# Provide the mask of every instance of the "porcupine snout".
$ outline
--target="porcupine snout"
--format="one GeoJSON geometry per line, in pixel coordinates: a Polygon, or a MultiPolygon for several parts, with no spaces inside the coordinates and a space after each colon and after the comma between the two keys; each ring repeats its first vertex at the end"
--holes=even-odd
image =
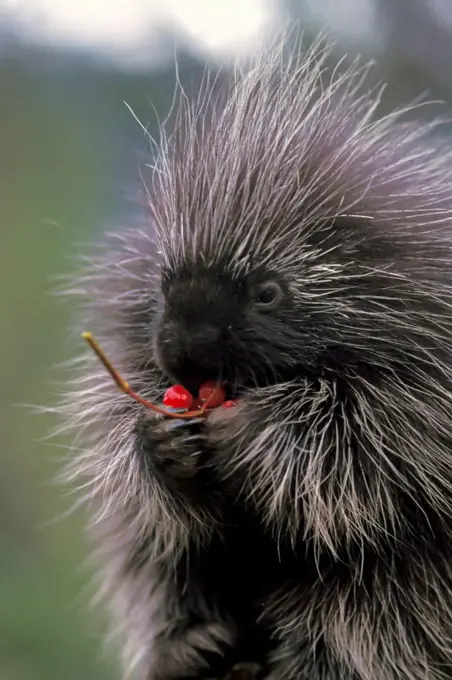
{"type": "Polygon", "coordinates": [[[196,390],[204,380],[220,378],[223,370],[224,348],[231,325],[237,316],[236,302],[230,292],[226,294],[224,289],[217,281],[214,273],[200,274],[187,280],[182,275],[175,278],[164,290],[164,306],[158,329],[156,341],[156,350],[159,362],[165,373],[191,390],[196,390]]]}

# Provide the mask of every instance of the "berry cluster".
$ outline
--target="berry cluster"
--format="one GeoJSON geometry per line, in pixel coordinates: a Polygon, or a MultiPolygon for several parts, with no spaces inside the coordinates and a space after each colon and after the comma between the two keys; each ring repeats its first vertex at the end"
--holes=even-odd
{"type": "Polygon", "coordinates": [[[225,400],[226,395],[224,388],[218,385],[213,381],[206,381],[201,386],[198,393],[198,397],[194,398],[192,394],[181,385],[174,385],[166,390],[163,400],[163,404],[168,407],[180,409],[197,411],[201,409],[212,409],[220,406],[223,408],[230,408],[236,404],[236,400],[225,400]]]}

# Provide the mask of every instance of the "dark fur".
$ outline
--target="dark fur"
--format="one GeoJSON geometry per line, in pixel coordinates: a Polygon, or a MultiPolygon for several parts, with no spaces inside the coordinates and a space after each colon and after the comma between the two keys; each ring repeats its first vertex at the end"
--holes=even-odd
{"type": "Polygon", "coordinates": [[[371,121],[379,97],[360,93],[360,70],[326,79],[322,59],[313,54],[283,67],[277,47],[236,79],[221,109],[209,111],[208,88],[193,106],[182,100],[175,133],[165,137],[149,188],[151,224],[110,238],[74,289],[87,300],[85,321],[136,390],[158,403],[166,386],[180,380],[194,390],[206,378],[225,379],[241,401],[233,410],[218,409],[204,421],[174,427],[119,393],[96,359],[89,357],[64,408],[82,446],[70,468],[68,478],[78,480],[92,509],[92,531],[101,555],[103,587],[112,605],[114,626],[123,651],[124,679],[167,680],[221,673],[237,661],[249,659],[263,663],[265,680],[444,680],[452,678],[452,245],[451,156],[429,136],[431,131],[393,115],[376,124],[371,121]],[[273,311],[255,305],[262,282],[277,281],[283,298],[273,311]]]}

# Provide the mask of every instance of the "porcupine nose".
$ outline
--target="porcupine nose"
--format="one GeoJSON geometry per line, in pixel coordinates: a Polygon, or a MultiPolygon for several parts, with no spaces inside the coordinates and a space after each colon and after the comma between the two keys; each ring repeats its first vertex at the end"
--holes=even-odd
{"type": "Polygon", "coordinates": [[[160,360],[164,369],[176,380],[191,390],[196,388],[199,382],[205,379],[213,378],[219,373],[221,366],[221,343],[222,327],[207,321],[187,319],[182,322],[180,318],[178,322],[166,321],[162,326],[160,330],[158,347],[160,360]]]}
{"type": "Polygon", "coordinates": [[[216,354],[217,346],[220,340],[221,334],[221,329],[220,327],[205,323],[201,325],[192,326],[188,323],[185,339],[185,352],[192,361],[198,361],[201,363],[208,361],[212,354],[216,354]]]}

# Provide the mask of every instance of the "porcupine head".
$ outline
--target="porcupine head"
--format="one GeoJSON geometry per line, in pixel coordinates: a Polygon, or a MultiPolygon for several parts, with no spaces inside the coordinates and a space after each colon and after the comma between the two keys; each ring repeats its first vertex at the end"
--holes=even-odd
{"type": "MultiPolygon", "coordinates": [[[[112,359],[136,390],[157,403],[165,387],[178,381],[194,393],[205,379],[220,380],[240,403],[234,408],[209,415],[212,444],[223,448],[224,479],[239,480],[240,492],[274,536],[312,540],[319,551],[337,552],[354,542],[378,545],[411,524],[401,510],[402,499],[412,499],[410,513],[443,517],[450,513],[451,472],[448,457],[451,406],[449,225],[451,216],[449,155],[431,137],[431,126],[415,126],[400,112],[376,120],[379,95],[362,88],[365,71],[356,65],[330,73],[325,70],[327,52],[318,49],[284,62],[278,48],[270,49],[245,70],[238,69],[218,95],[210,96],[208,84],[193,103],[181,96],[174,129],[165,130],[147,187],[149,223],[108,237],[74,289],[85,298],[85,322],[101,340],[112,359]]],[[[142,407],[120,394],[101,367],[88,357],[72,397],[72,424],[83,439],[83,452],[77,455],[72,470],[76,478],[86,478],[85,495],[102,499],[93,523],[99,527],[119,514],[129,517],[120,541],[135,541],[154,525],[163,526],[169,510],[161,510],[159,491],[143,473],[134,454],[133,427],[142,407]]],[[[183,539],[183,528],[161,539],[159,553],[174,549],[183,539]]]]}

